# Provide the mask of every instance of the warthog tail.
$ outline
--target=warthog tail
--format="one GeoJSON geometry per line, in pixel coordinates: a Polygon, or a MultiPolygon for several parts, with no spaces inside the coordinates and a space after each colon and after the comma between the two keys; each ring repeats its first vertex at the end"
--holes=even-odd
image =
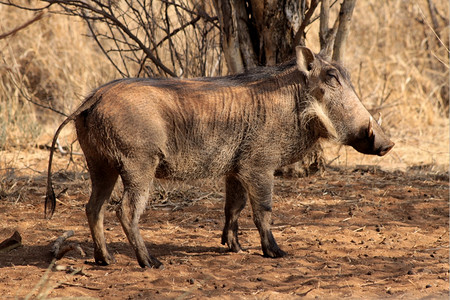
{"type": "Polygon", "coordinates": [[[51,170],[54,152],[56,148],[57,139],[62,129],[71,121],[75,120],[76,117],[84,111],[88,109],[95,104],[98,99],[93,97],[93,94],[92,94],[86,98],[85,102],[72,114],[64,120],[58,128],[54,136],[51,147],[50,152],[48,168],[47,187],[46,195],[45,200],[45,208],[44,215],[45,213],[45,218],[49,219],[53,216],[56,206],[56,198],[53,187],[52,180],[52,174],[51,170]]]}
{"type": "Polygon", "coordinates": [[[47,188],[45,200],[45,218],[50,219],[55,211],[56,201],[56,197],[53,188],[51,174],[52,176],[51,169],[52,163],[54,150],[56,149],[56,144],[60,131],[71,121],[77,116],[73,114],[66,118],[63,122],[58,128],[54,136],[51,147],[50,152],[49,162],[48,169],[47,188]]]}

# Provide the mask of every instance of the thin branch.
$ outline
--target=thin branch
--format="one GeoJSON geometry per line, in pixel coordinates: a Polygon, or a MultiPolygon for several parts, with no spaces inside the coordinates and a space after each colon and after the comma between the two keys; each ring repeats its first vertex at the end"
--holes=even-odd
{"type": "Polygon", "coordinates": [[[447,47],[445,43],[440,39],[439,35],[435,32],[433,28],[426,19],[426,18],[422,10],[419,5],[416,4],[416,5],[418,8],[426,25],[427,25],[436,37],[437,39],[446,50],[449,54],[450,52],[450,51],[447,47]]]}
{"type": "Polygon", "coordinates": [[[9,32],[2,34],[0,34],[0,40],[5,38],[16,33],[21,30],[29,26],[35,22],[38,21],[43,18],[46,14],[48,10],[47,9],[43,9],[43,10],[38,12],[33,18],[21,25],[15,28],[9,32]]]}
{"type": "Polygon", "coordinates": [[[294,45],[303,45],[304,43],[304,32],[307,25],[309,25],[309,21],[311,18],[315,10],[318,5],[320,0],[312,0],[309,8],[305,15],[305,17],[302,22],[294,38],[294,45]]]}
{"type": "Polygon", "coordinates": [[[100,41],[98,39],[97,35],[94,31],[91,23],[85,18],[84,19],[85,21],[92,35],[92,36],[99,47],[106,57],[114,67],[121,75],[123,77],[127,76],[126,75],[126,74],[122,72],[122,71],[115,63],[111,58],[108,53],[104,48],[100,41]]]}
{"type": "Polygon", "coordinates": [[[190,10],[183,6],[174,2],[166,0],[159,0],[163,3],[169,4],[182,9],[188,13],[188,14],[193,15],[199,16],[206,21],[207,21],[213,24],[218,29],[220,29],[220,26],[218,22],[219,20],[217,16],[216,17],[212,17],[208,15],[205,11],[202,10],[197,12],[192,10],[190,10]]]}
{"type": "Polygon", "coordinates": [[[179,32],[189,26],[193,25],[198,22],[201,18],[202,17],[198,16],[197,17],[193,19],[189,22],[184,24],[180,27],[174,30],[167,35],[157,43],[154,49],[158,47],[164,42],[174,36],[179,32]]]}

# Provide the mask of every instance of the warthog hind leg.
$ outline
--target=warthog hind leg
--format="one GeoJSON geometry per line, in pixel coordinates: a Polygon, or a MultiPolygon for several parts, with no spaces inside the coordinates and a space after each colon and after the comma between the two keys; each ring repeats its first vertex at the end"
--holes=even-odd
{"type": "Polygon", "coordinates": [[[222,244],[225,245],[226,243],[229,249],[234,252],[238,252],[242,250],[238,240],[238,220],[240,212],[242,211],[246,204],[247,198],[247,192],[241,182],[235,176],[231,175],[226,177],[226,192],[225,215],[225,225],[223,230],[222,239],[222,244]]]}
{"type": "Polygon", "coordinates": [[[146,204],[148,200],[153,175],[156,168],[156,164],[152,165],[140,164],[139,168],[124,171],[121,175],[124,186],[124,191],[121,204],[116,212],[125,233],[136,255],[138,262],[141,267],[159,268],[162,267],[162,263],[157,259],[150,255],[146,247],[138,227],[138,223],[141,215],[144,212],[146,204]]]}
{"type": "Polygon", "coordinates": [[[118,176],[118,172],[103,163],[94,162],[92,158],[86,156],[89,168],[92,185],[92,190],[90,199],[86,206],[86,213],[93,240],[94,244],[94,257],[97,264],[102,265],[108,265],[114,262],[114,258],[108,253],[105,240],[103,224],[104,222],[104,213],[106,200],[108,200],[112,192],[118,176]]]}

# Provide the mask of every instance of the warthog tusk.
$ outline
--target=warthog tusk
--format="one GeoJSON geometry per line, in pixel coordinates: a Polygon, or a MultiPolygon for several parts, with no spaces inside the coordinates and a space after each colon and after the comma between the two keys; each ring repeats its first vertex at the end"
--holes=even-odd
{"type": "Polygon", "coordinates": [[[381,127],[382,123],[382,115],[380,111],[379,113],[379,117],[377,121],[378,125],[381,127]]]}
{"type": "Polygon", "coordinates": [[[371,116],[370,115],[368,128],[367,132],[368,138],[372,138],[374,134],[373,131],[373,117],[371,116]]]}

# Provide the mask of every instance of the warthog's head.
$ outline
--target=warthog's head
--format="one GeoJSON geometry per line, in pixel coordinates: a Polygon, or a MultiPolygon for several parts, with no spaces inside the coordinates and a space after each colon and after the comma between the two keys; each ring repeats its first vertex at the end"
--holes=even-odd
{"type": "Polygon", "coordinates": [[[321,137],[334,139],[343,144],[351,146],[358,151],[365,154],[375,154],[381,156],[386,154],[395,144],[386,136],[378,123],[373,121],[373,118],[361,102],[356,94],[348,73],[340,64],[329,61],[320,55],[315,55],[308,48],[302,47],[297,47],[296,51],[297,57],[297,65],[300,71],[304,76],[306,89],[308,96],[308,103],[303,118],[304,122],[309,122],[313,120],[319,122],[318,130],[321,137]]]}

